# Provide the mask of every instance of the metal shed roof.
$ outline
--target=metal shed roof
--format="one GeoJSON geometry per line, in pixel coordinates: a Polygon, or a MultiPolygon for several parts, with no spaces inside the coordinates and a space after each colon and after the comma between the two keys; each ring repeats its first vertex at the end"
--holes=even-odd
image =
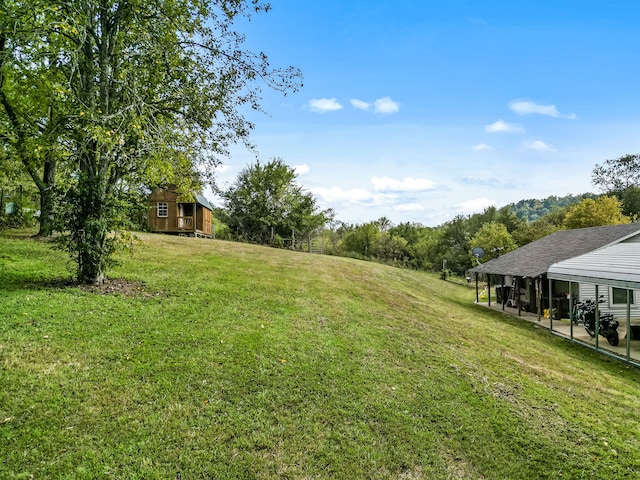
{"type": "Polygon", "coordinates": [[[558,231],[534,242],[530,243],[477,267],[473,268],[471,272],[501,275],[507,275],[533,278],[545,274],[552,265],[593,251],[634,236],[640,234],[640,223],[632,223],[623,225],[607,226],[558,231]]]}
{"type": "Polygon", "coordinates": [[[551,279],[600,284],[623,288],[634,289],[640,288],[640,243],[634,242],[622,242],[614,245],[554,264],[549,269],[547,275],[551,279]]]}
{"type": "Polygon", "coordinates": [[[203,196],[199,194],[195,194],[195,199],[197,203],[209,209],[209,210],[213,210],[213,208],[208,200],[203,196]]]}

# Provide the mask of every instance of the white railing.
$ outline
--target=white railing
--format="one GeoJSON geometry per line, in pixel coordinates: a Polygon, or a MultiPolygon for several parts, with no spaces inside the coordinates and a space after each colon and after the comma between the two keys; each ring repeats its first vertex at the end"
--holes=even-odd
{"type": "Polygon", "coordinates": [[[194,222],[194,217],[192,216],[184,216],[180,217],[177,217],[177,225],[179,230],[193,230],[194,222]]]}

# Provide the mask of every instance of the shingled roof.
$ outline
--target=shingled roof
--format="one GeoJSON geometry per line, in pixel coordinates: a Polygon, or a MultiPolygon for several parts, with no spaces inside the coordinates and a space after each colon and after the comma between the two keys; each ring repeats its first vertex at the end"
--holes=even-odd
{"type": "Polygon", "coordinates": [[[552,264],[572,258],[618,242],[640,233],[640,223],[632,223],[623,225],[607,226],[568,230],[561,230],[512,251],[472,269],[471,272],[501,275],[507,275],[532,278],[545,274],[552,264]]]}

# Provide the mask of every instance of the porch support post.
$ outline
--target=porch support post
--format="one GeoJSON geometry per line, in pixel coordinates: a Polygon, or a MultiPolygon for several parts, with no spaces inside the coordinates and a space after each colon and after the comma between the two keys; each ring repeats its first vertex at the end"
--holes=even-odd
{"type": "Polygon", "coordinates": [[[501,275],[501,282],[502,302],[502,309],[504,312],[507,299],[505,288],[505,275],[501,275]]]}
{"type": "Polygon", "coordinates": [[[489,274],[487,274],[487,286],[488,302],[488,306],[491,306],[491,275],[489,274]]]}
{"type": "Polygon", "coordinates": [[[539,275],[535,280],[536,297],[537,311],[537,321],[540,322],[541,320],[541,302],[542,294],[541,289],[542,283],[542,279],[539,275]]]}
{"type": "Polygon", "coordinates": [[[479,276],[478,272],[475,272],[475,280],[476,298],[476,304],[479,303],[479,281],[478,276],[479,276]]]}
{"type": "Polygon", "coordinates": [[[573,282],[569,281],[569,308],[570,330],[570,338],[573,339],[573,333],[574,317],[576,314],[573,310],[573,287],[572,289],[573,282]]]}
{"type": "Polygon", "coordinates": [[[521,289],[520,284],[521,286],[521,277],[517,276],[519,277],[516,277],[516,299],[518,311],[518,316],[522,316],[521,309],[521,289]]]}
{"type": "Polygon", "coordinates": [[[552,279],[549,279],[549,310],[548,308],[549,314],[550,326],[550,330],[553,331],[553,296],[552,279]]]}
{"type": "Polygon", "coordinates": [[[627,289],[626,322],[626,357],[629,362],[630,360],[630,356],[631,326],[630,322],[631,316],[631,297],[632,291],[629,289],[627,289]]]}
{"type": "Polygon", "coordinates": [[[595,341],[595,345],[596,351],[599,347],[599,326],[600,320],[599,315],[600,317],[599,306],[599,286],[597,283],[595,286],[595,341]]]}

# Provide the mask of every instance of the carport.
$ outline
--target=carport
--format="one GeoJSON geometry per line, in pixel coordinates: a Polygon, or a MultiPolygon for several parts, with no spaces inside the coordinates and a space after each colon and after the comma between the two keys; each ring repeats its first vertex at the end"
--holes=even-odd
{"type": "MultiPolygon", "coordinates": [[[[581,331],[574,332],[574,323],[570,321],[570,339],[579,343],[595,349],[603,353],[628,362],[636,366],[640,366],[640,356],[636,352],[632,355],[632,343],[640,342],[640,318],[631,319],[631,304],[639,301],[635,297],[635,291],[640,290],[640,243],[634,238],[628,241],[619,243],[553,264],[548,268],[547,275],[549,282],[549,291],[553,291],[552,282],[556,280],[572,283],[588,283],[594,285],[597,299],[600,287],[625,289],[627,298],[625,319],[618,319],[621,327],[625,327],[625,335],[621,339],[620,346],[624,348],[622,352],[617,348],[609,348],[606,341],[597,335],[592,341],[585,342],[580,336],[581,331]]],[[[554,323],[552,318],[551,331],[564,336],[558,328],[554,329],[554,323]]],[[[575,303],[570,292],[570,306],[575,303]]],[[[598,311],[596,317],[596,333],[598,329],[598,311]]],[[[638,348],[633,348],[637,352],[638,348]]]]}

